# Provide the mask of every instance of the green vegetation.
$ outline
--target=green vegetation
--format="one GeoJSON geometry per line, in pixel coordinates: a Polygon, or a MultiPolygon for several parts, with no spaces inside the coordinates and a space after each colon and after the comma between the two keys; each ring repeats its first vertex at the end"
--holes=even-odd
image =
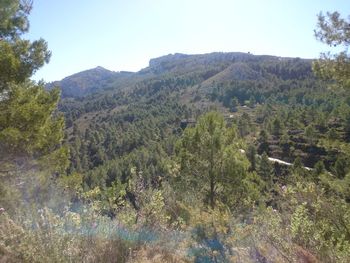
{"type": "MultiPolygon", "coordinates": [[[[40,193],[36,193],[38,200],[44,197],[48,181],[47,177],[51,174],[64,172],[67,166],[67,148],[62,146],[64,134],[64,118],[56,112],[59,98],[59,90],[55,89],[50,92],[45,91],[43,84],[36,84],[28,79],[33,72],[47,62],[50,56],[46,43],[42,40],[32,42],[21,39],[21,35],[28,30],[28,22],[26,17],[31,7],[17,1],[1,1],[1,28],[0,55],[1,65],[5,67],[0,69],[0,96],[1,100],[0,109],[0,164],[1,168],[0,197],[1,202],[8,203],[7,209],[15,208],[8,205],[16,202],[7,201],[19,196],[20,187],[13,188],[13,184],[23,185],[27,180],[40,180],[42,184],[36,186],[40,193]]],[[[27,192],[28,197],[34,194],[27,192]]]]}
{"type": "Polygon", "coordinates": [[[350,30],[349,25],[349,21],[343,18],[342,19],[337,11],[332,13],[328,12],[325,17],[321,12],[318,17],[318,26],[315,35],[317,39],[331,47],[340,47],[344,50],[338,54],[324,53],[322,54],[320,59],[314,63],[314,71],[321,77],[328,80],[335,80],[339,87],[347,89],[350,87],[349,76],[350,71],[349,62],[349,56],[348,51],[350,30]]]}
{"type": "MultiPolygon", "coordinates": [[[[28,29],[27,16],[31,7],[26,1],[0,1],[0,262],[347,262],[350,257],[350,98],[348,90],[349,61],[346,52],[316,61],[239,53],[214,53],[202,55],[174,54],[151,60],[149,67],[136,73],[121,72],[117,73],[98,68],[80,73],[48,85],[31,81],[29,77],[49,59],[46,42],[42,40],[31,42],[21,38],[28,29]],[[63,97],[55,87],[62,84],[63,97]]],[[[349,43],[348,23],[334,13],[320,16],[316,37],[327,44],[339,44],[347,48],[349,43]]]]}

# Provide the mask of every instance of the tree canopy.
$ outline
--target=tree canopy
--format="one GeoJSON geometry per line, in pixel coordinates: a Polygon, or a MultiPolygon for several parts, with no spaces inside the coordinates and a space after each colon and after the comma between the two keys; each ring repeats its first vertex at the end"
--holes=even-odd
{"type": "Polygon", "coordinates": [[[60,95],[59,89],[46,91],[43,83],[36,83],[30,79],[33,73],[49,61],[50,53],[47,48],[47,43],[42,39],[34,41],[30,41],[23,38],[23,34],[29,30],[28,15],[32,6],[31,1],[17,0],[0,0],[0,175],[13,173],[20,171],[21,173],[30,171],[34,167],[40,170],[48,170],[52,172],[64,172],[67,162],[67,149],[62,147],[64,124],[64,118],[56,112],[60,95]]]}
{"type": "Polygon", "coordinates": [[[237,200],[236,198],[242,194],[244,181],[247,177],[248,173],[249,163],[246,157],[241,151],[242,143],[237,134],[235,127],[227,127],[223,117],[219,114],[215,112],[209,112],[200,118],[195,127],[186,129],[182,137],[177,144],[177,150],[183,174],[181,187],[188,188],[197,192],[199,197],[201,196],[204,202],[214,208],[217,201],[226,201],[228,206],[234,204],[237,200]],[[230,196],[229,200],[226,198],[230,196]]]}
{"type": "Polygon", "coordinates": [[[350,43],[350,18],[346,19],[342,18],[339,12],[327,12],[325,16],[321,12],[318,16],[318,21],[317,28],[315,31],[315,35],[318,40],[332,47],[337,47],[344,50],[335,54],[331,54],[330,52],[322,53],[320,59],[314,63],[314,71],[321,77],[328,80],[335,80],[341,87],[349,89],[350,87],[350,63],[349,50],[348,50],[350,43]]]}

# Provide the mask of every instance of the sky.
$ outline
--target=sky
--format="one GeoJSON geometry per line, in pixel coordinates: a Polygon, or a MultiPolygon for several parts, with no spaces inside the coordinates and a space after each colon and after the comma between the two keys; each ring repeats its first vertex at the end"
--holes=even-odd
{"type": "Polygon", "coordinates": [[[23,37],[33,40],[43,38],[47,41],[52,54],[51,61],[33,76],[34,80],[54,81],[84,70],[100,66],[115,71],[137,71],[148,66],[148,62],[152,58],[174,53],[197,54],[216,52],[248,52],[259,55],[265,54],[287,57],[317,58],[322,51],[326,51],[330,48],[316,40],[313,33],[317,23],[317,13],[336,10],[346,17],[350,14],[350,4],[349,0],[175,0],[34,0],[33,9],[29,17],[31,31],[23,37]]]}

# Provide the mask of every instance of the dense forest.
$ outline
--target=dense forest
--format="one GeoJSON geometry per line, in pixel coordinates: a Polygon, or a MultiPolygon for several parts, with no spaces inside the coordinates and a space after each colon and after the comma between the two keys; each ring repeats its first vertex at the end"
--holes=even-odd
{"type": "Polygon", "coordinates": [[[72,75],[52,83],[35,82],[29,78],[49,60],[51,54],[44,40],[30,41],[22,37],[29,30],[28,16],[32,6],[27,1],[0,1],[0,262],[350,262],[350,68],[348,50],[350,40],[349,21],[342,19],[337,12],[318,15],[315,37],[326,45],[342,47],[344,51],[334,55],[324,54],[317,60],[254,55],[249,53],[214,53],[197,55],[171,54],[150,60],[149,66],[137,72],[115,72],[99,67],[72,75]]]}

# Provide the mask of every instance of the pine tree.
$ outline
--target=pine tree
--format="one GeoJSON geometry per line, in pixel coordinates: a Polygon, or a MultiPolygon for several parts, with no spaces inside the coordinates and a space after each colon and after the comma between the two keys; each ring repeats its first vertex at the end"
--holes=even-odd
{"type": "Polygon", "coordinates": [[[349,161],[345,156],[341,155],[339,155],[334,165],[333,170],[333,171],[335,174],[339,179],[343,179],[345,176],[349,171],[349,161]]]}
{"type": "Polygon", "coordinates": [[[263,152],[269,153],[269,149],[268,136],[267,132],[265,130],[261,130],[261,132],[260,132],[258,141],[259,141],[258,153],[260,154],[265,153],[263,152]]]}
{"type": "Polygon", "coordinates": [[[324,173],[326,171],[325,166],[322,160],[319,161],[315,164],[313,172],[317,180],[317,177],[324,173]]]}
{"type": "Polygon", "coordinates": [[[251,171],[255,171],[257,168],[257,152],[255,146],[252,144],[251,143],[248,147],[247,152],[247,157],[250,162],[251,166],[250,164],[250,169],[251,171]]]}
{"type": "Polygon", "coordinates": [[[256,104],[256,101],[255,96],[251,95],[253,96],[250,96],[249,102],[249,106],[250,108],[254,108],[256,104]]]}
{"type": "Polygon", "coordinates": [[[272,131],[273,135],[277,136],[279,137],[283,132],[283,125],[280,120],[281,119],[275,118],[272,124],[272,129],[273,129],[272,131]]]}
{"type": "MultiPolygon", "coordinates": [[[[41,39],[33,42],[23,39],[22,35],[27,32],[29,28],[28,15],[32,7],[30,1],[20,0],[0,0],[0,178],[0,184],[4,184],[9,192],[13,192],[15,180],[35,180],[39,181],[35,187],[36,194],[43,193],[42,188],[49,184],[48,175],[64,173],[68,163],[68,153],[66,148],[62,147],[64,123],[64,118],[57,113],[57,106],[60,95],[58,88],[46,92],[43,83],[35,83],[29,79],[35,71],[49,61],[50,53],[47,49],[47,43],[41,39]]],[[[0,199],[7,194],[1,192],[0,199]]],[[[5,205],[5,198],[0,201],[5,205]]]]}
{"type": "Polygon", "coordinates": [[[307,139],[310,144],[315,144],[313,143],[317,142],[317,133],[313,125],[310,125],[305,128],[305,135],[307,139]]]}
{"type": "Polygon", "coordinates": [[[0,82],[0,91],[3,95],[12,90],[12,84],[23,83],[38,69],[48,62],[51,54],[47,49],[47,43],[42,39],[31,42],[28,40],[22,39],[21,36],[29,30],[29,26],[28,15],[32,7],[30,1],[18,0],[14,0],[10,1],[6,0],[0,0],[0,82]]]}
{"type": "MultiPolygon", "coordinates": [[[[177,153],[181,166],[181,189],[186,188],[193,192],[212,208],[215,207],[218,199],[224,200],[235,199],[235,195],[244,188],[243,182],[247,175],[249,163],[244,154],[239,151],[240,147],[240,142],[234,128],[227,128],[223,117],[215,112],[211,112],[201,117],[194,128],[187,128],[184,132],[183,136],[177,145],[177,153]]],[[[228,206],[231,201],[227,201],[228,206]]]]}
{"type": "Polygon", "coordinates": [[[318,76],[328,80],[335,80],[341,87],[349,89],[350,87],[350,59],[348,51],[350,43],[350,19],[347,20],[342,18],[338,12],[332,12],[334,13],[327,12],[326,16],[321,13],[319,14],[317,28],[315,31],[315,35],[318,40],[332,47],[342,48],[344,50],[337,54],[323,53],[318,61],[313,64],[313,69],[318,76]]]}
{"type": "Polygon", "coordinates": [[[235,97],[233,97],[230,104],[231,104],[230,107],[231,105],[231,110],[232,112],[236,112],[237,110],[237,108],[239,105],[238,99],[235,97]]]}
{"type": "Polygon", "coordinates": [[[272,186],[273,182],[274,170],[272,165],[268,158],[267,154],[265,152],[261,155],[261,159],[259,165],[258,174],[261,178],[265,182],[267,186],[267,190],[269,190],[272,186]]]}

